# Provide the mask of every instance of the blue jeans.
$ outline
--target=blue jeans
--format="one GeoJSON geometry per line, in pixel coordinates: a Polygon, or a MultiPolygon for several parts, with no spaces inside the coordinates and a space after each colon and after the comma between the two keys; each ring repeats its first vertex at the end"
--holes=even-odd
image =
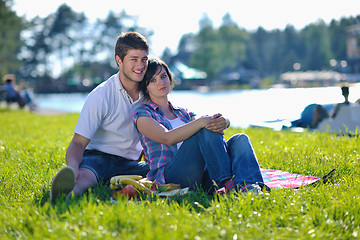
{"type": "Polygon", "coordinates": [[[165,167],[165,178],[167,183],[177,183],[184,187],[200,186],[208,190],[210,186],[213,186],[213,181],[219,186],[222,181],[233,177],[235,185],[241,185],[255,183],[264,186],[264,182],[256,156],[249,138],[244,134],[237,134],[233,136],[226,142],[222,135],[206,129],[202,129],[188,139],[185,140],[172,160],[165,167]]]}
{"type": "Polygon", "coordinates": [[[102,181],[105,182],[109,181],[113,176],[122,175],[141,175],[145,177],[149,170],[149,167],[147,163],[143,161],[136,161],[128,159],[118,156],[110,154],[95,150],[85,150],[83,155],[83,159],[79,167],[84,168],[90,169],[96,176],[98,182],[102,181]]]}

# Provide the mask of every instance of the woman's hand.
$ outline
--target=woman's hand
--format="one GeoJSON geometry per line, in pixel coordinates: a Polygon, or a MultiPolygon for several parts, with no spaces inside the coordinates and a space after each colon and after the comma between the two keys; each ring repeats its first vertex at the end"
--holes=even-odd
{"type": "Polygon", "coordinates": [[[213,118],[209,116],[203,116],[183,125],[170,130],[163,125],[158,122],[154,119],[149,117],[139,117],[136,122],[137,130],[146,137],[156,142],[163,144],[169,145],[173,145],[186,140],[200,130],[200,129],[205,128],[208,122],[213,118]]]}
{"type": "Polygon", "coordinates": [[[218,113],[219,114],[214,114],[211,118],[211,120],[207,123],[206,127],[207,129],[217,133],[224,134],[224,132],[223,131],[228,127],[229,123],[227,119],[222,116],[222,114],[218,113]]]}

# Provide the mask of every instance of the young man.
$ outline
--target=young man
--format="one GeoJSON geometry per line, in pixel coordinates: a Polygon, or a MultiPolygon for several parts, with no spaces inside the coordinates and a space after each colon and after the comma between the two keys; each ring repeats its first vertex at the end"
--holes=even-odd
{"type": "Polygon", "coordinates": [[[341,107],[341,106],[346,105],[350,105],[349,96],[349,85],[346,83],[345,83],[341,85],[342,96],[344,97],[344,101],[343,103],[339,103],[335,105],[335,106],[332,110],[330,114],[331,118],[335,118],[335,117],[338,113],[341,107]]]}
{"type": "Polygon", "coordinates": [[[72,194],[79,195],[99,182],[106,182],[113,176],[125,174],[133,174],[146,176],[149,168],[146,162],[140,160],[142,150],[136,130],[132,122],[134,110],[143,103],[143,97],[138,88],[138,84],[142,80],[147,69],[149,48],[147,40],[141,34],[134,32],[122,33],[118,38],[115,49],[115,59],[119,69],[118,73],[112,76],[96,88],[88,95],[75,128],[73,137],[68,147],[66,154],[67,166],[61,169],[54,177],[51,188],[50,198],[53,202],[60,196],[72,194]]]}

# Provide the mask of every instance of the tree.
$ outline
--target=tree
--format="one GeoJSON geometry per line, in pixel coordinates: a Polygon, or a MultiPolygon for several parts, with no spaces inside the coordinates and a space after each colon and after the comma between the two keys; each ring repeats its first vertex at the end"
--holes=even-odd
{"type": "Polygon", "coordinates": [[[222,24],[218,30],[213,28],[211,21],[206,14],[199,22],[200,28],[200,32],[195,38],[196,43],[192,46],[197,46],[191,56],[190,61],[191,66],[207,72],[209,79],[213,79],[219,75],[221,71],[230,70],[235,70],[239,66],[239,62],[242,62],[246,60],[246,44],[248,36],[245,30],[240,29],[232,19],[229,13],[224,15],[222,24]]]}
{"type": "Polygon", "coordinates": [[[52,72],[52,77],[74,74],[80,80],[85,77],[90,78],[92,77],[105,78],[116,71],[117,67],[114,61],[114,47],[117,37],[122,32],[132,30],[142,32],[147,38],[153,33],[136,26],[137,19],[133,16],[127,15],[125,11],[118,13],[110,12],[105,20],[99,19],[94,23],[90,23],[84,14],[75,12],[67,5],[63,4],[53,13],[44,18],[34,18],[30,23],[24,34],[26,37],[26,43],[22,50],[20,55],[23,65],[22,71],[26,76],[47,79],[52,72]],[[89,70],[90,66],[96,66],[96,71],[89,70]],[[102,75],[100,69],[102,65],[103,68],[102,75]]]}
{"type": "Polygon", "coordinates": [[[249,50],[247,55],[248,59],[252,65],[253,66],[263,75],[269,70],[268,66],[270,65],[271,61],[271,55],[269,51],[271,51],[271,48],[269,46],[270,35],[264,28],[260,27],[259,27],[256,32],[252,33],[250,39],[248,43],[249,50]]]}
{"type": "Polygon", "coordinates": [[[329,33],[326,24],[322,21],[317,22],[319,23],[309,25],[302,30],[302,33],[304,37],[305,51],[305,68],[309,70],[321,70],[324,68],[329,66],[329,61],[333,56],[330,47],[330,42],[329,33]]]}
{"type": "Polygon", "coordinates": [[[72,9],[65,4],[63,4],[58,8],[56,12],[50,14],[44,18],[36,17],[28,24],[27,28],[23,33],[26,38],[25,45],[22,49],[20,56],[24,64],[23,63],[22,71],[25,76],[34,78],[44,77],[48,78],[51,74],[54,77],[61,74],[65,67],[64,62],[75,62],[77,57],[82,61],[82,45],[87,43],[85,39],[89,36],[84,33],[83,29],[86,29],[86,17],[82,14],[75,13],[72,9]]]}
{"type": "Polygon", "coordinates": [[[23,76],[28,77],[36,78],[40,76],[49,76],[48,57],[51,52],[51,48],[48,37],[50,30],[51,17],[44,18],[36,17],[29,24],[28,22],[27,29],[22,33],[26,36],[26,40],[24,45],[19,56],[23,63],[21,69],[20,69],[23,76]]]}
{"type": "Polygon", "coordinates": [[[351,26],[353,24],[352,23],[351,19],[346,19],[344,18],[339,21],[333,20],[330,22],[329,31],[331,50],[333,54],[335,59],[341,60],[346,59],[346,47],[347,49],[346,42],[347,33],[346,31],[347,27],[351,26]]]}
{"type": "Polygon", "coordinates": [[[13,73],[17,74],[21,62],[17,59],[17,56],[23,43],[21,39],[21,32],[24,28],[25,23],[23,19],[17,16],[16,13],[11,10],[12,0],[0,0],[0,30],[1,34],[0,41],[0,72],[1,76],[8,73],[13,73]]]}
{"type": "Polygon", "coordinates": [[[246,43],[248,39],[248,35],[245,30],[241,30],[237,25],[232,19],[228,12],[223,18],[223,22],[218,31],[218,37],[219,55],[221,63],[222,68],[236,69],[239,62],[244,62],[246,59],[246,43]]]}
{"type": "Polygon", "coordinates": [[[282,48],[284,54],[282,59],[281,60],[281,65],[279,69],[280,72],[289,71],[295,70],[293,68],[293,67],[295,63],[299,63],[301,64],[304,54],[304,53],[301,42],[302,42],[300,36],[299,32],[291,25],[287,25],[284,31],[284,40],[282,48]]]}
{"type": "Polygon", "coordinates": [[[196,36],[195,40],[198,47],[191,56],[189,63],[190,66],[196,68],[200,69],[206,72],[209,79],[214,79],[217,74],[221,68],[220,64],[219,55],[219,50],[217,47],[217,39],[216,32],[213,27],[211,21],[206,14],[202,18],[199,23],[200,27],[200,33],[196,36]]]}
{"type": "Polygon", "coordinates": [[[73,59],[71,49],[76,41],[80,27],[75,26],[81,26],[87,20],[83,14],[79,14],[75,12],[66,4],[62,4],[58,9],[54,16],[54,18],[48,36],[51,40],[51,46],[53,52],[58,52],[61,66],[61,73],[64,69],[64,60],[67,56],[73,59]],[[68,49],[67,53],[63,52],[68,49]]]}
{"type": "Polygon", "coordinates": [[[189,65],[190,58],[193,52],[197,49],[198,45],[195,38],[195,34],[191,33],[187,33],[181,36],[177,49],[178,54],[171,59],[167,56],[168,60],[167,61],[170,65],[177,61],[184,63],[185,65],[189,65]]]}

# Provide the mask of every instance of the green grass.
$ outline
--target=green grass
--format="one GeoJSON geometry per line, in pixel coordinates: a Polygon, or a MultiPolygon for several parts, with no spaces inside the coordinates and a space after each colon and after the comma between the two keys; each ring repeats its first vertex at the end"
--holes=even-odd
{"type": "Polygon", "coordinates": [[[130,202],[122,200],[114,204],[110,202],[110,191],[108,187],[101,184],[82,196],[50,205],[49,194],[51,179],[60,168],[65,165],[65,151],[71,139],[78,115],[72,114],[57,116],[41,116],[22,111],[14,111],[0,110],[0,235],[0,239],[231,239],[355,239],[360,237],[360,177],[359,137],[338,136],[330,134],[310,132],[300,133],[282,132],[260,129],[228,129],[224,137],[228,138],[233,134],[241,131],[249,134],[262,168],[269,168],[316,176],[322,176],[335,167],[336,172],[330,183],[313,187],[309,186],[298,189],[282,189],[274,190],[269,194],[254,196],[233,195],[216,197],[200,192],[193,192],[187,196],[168,199],[145,200],[141,202],[130,202]]]}

